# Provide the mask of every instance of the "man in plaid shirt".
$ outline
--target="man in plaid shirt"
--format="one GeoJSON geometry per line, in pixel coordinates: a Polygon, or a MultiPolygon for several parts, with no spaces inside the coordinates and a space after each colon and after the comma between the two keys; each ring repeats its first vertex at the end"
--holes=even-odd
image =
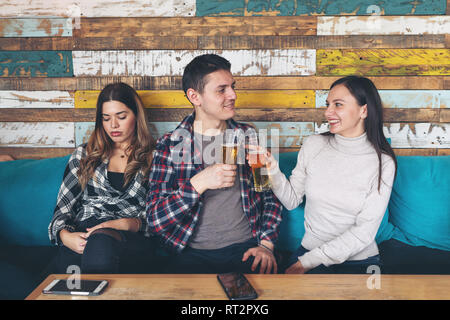
{"type": "Polygon", "coordinates": [[[255,272],[264,273],[277,272],[277,264],[273,253],[274,243],[277,239],[282,207],[272,191],[254,192],[251,169],[248,164],[238,165],[210,162],[207,156],[211,146],[223,141],[224,132],[230,130],[238,130],[242,132],[254,131],[252,127],[234,121],[236,94],[234,88],[235,82],[230,72],[231,66],[227,60],[214,54],[205,54],[195,58],[186,66],[183,76],[183,89],[194,108],[194,112],[185,118],[174,131],[166,134],[158,140],[149,177],[150,187],[146,208],[149,231],[159,236],[167,247],[174,249],[169,265],[168,272],[185,273],[221,273],[233,271],[247,273],[255,272]]]}

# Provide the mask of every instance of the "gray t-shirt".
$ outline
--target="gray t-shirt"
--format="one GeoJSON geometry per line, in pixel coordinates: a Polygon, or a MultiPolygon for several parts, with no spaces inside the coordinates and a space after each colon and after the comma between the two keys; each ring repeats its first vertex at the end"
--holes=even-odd
{"type": "MultiPolygon", "coordinates": [[[[214,189],[209,189],[202,194],[204,204],[200,213],[199,220],[188,245],[193,248],[200,249],[219,249],[234,244],[244,242],[252,238],[252,232],[247,218],[243,210],[242,203],[239,174],[238,170],[234,185],[228,188],[214,189]]],[[[207,162],[205,158],[209,159],[214,158],[216,149],[210,144],[216,144],[220,145],[224,135],[212,136],[203,136],[196,133],[196,141],[201,141],[205,167],[215,164],[208,160],[207,162]]]]}

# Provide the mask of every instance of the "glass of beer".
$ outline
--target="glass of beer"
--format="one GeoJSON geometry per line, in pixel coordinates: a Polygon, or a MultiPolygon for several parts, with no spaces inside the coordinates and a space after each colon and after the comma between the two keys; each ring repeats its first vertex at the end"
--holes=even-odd
{"type": "Polygon", "coordinates": [[[233,143],[224,143],[222,146],[222,151],[223,163],[226,164],[237,164],[238,145],[233,143]]]}
{"type": "Polygon", "coordinates": [[[257,192],[262,192],[266,191],[270,189],[270,182],[267,169],[266,164],[264,160],[264,155],[263,151],[257,150],[248,150],[249,154],[249,164],[252,169],[252,171],[254,182],[254,190],[257,192]]]}

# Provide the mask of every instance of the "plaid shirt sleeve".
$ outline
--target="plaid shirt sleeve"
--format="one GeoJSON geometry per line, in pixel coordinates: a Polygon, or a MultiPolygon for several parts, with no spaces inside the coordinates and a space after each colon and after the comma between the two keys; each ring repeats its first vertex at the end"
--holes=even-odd
{"type": "Polygon", "coordinates": [[[85,151],[84,146],[79,146],[73,153],[69,160],[64,173],[62,183],[58,193],[56,206],[54,210],[54,215],[48,229],[50,241],[54,244],[62,245],[58,235],[61,230],[64,229],[74,232],[73,220],[76,214],[78,201],[82,193],[81,188],[78,182],[78,174],[77,174],[82,156],[85,151]]]}
{"type": "Polygon", "coordinates": [[[190,236],[192,234],[194,225],[198,218],[199,204],[200,196],[187,178],[177,182],[177,171],[182,169],[176,168],[171,159],[170,144],[170,138],[167,134],[159,140],[156,147],[151,168],[149,179],[149,192],[146,206],[148,225],[148,230],[152,233],[159,235],[168,246],[180,252],[185,247],[190,236]]]}
{"type": "Polygon", "coordinates": [[[275,244],[278,237],[279,227],[282,220],[281,211],[282,213],[282,206],[280,202],[276,197],[271,190],[264,192],[262,198],[263,204],[263,208],[261,216],[261,228],[259,236],[259,241],[264,240],[270,241],[275,244]]]}

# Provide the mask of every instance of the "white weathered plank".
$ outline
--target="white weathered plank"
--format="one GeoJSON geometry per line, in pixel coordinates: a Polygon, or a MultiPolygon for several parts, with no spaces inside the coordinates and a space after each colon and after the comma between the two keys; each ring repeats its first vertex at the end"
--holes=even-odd
{"type": "Polygon", "coordinates": [[[64,91],[0,91],[0,108],[74,108],[74,99],[70,92],[64,91]]]}
{"type": "MultiPolygon", "coordinates": [[[[385,108],[450,108],[450,90],[379,90],[379,93],[385,108]]],[[[326,101],[329,91],[330,90],[316,90],[316,108],[326,107],[326,101]]]]}
{"type": "Polygon", "coordinates": [[[186,65],[196,56],[207,53],[216,53],[231,61],[231,72],[237,76],[250,76],[254,75],[269,76],[302,75],[314,75],[316,61],[315,50],[291,49],[293,50],[234,50],[212,51],[200,50],[196,51],[176,50],[148,50],[94,51],[73,51],[74,76],[105,76],[109,75],[120,76],[181,76],[186,65]]]}
{"type": "Polygon", "coordinates": [[[332,16],[330,17],[318,17],[317,34],[320,35],[411,35],[434,34],[450,34],[450,16],[338,16],[332,16]]]}
{"type": "Polygon", "coordinates": [[[74,130],[74,122],[68,122],[60,123],[52,122],[0,122],[0,147],[75,147],[74,130]]]}
{"type": "Polygon", "coordinates": [[[38,16],[67,17],[144,17],[195,16],[196,8],[196,0],[131,0],[127,1],[119,0],[55,0],[51,1],[47,0],[2,0],[0,7],[0,17],[36,17],[38,16]]]}
{"type": "MultiPolygon", "coordinates": [[[[389,123],[383,126],[383,131],[386,137],[391,140],[391,146],[394,148],[450,148],[450,124],[446,123],[417,123],[413,124],[389,123]]],[[[327,123],[317,124],[316,122],[315,127],[315,133],[322,133],[328,131],[329,127],[327,123]]]]}

